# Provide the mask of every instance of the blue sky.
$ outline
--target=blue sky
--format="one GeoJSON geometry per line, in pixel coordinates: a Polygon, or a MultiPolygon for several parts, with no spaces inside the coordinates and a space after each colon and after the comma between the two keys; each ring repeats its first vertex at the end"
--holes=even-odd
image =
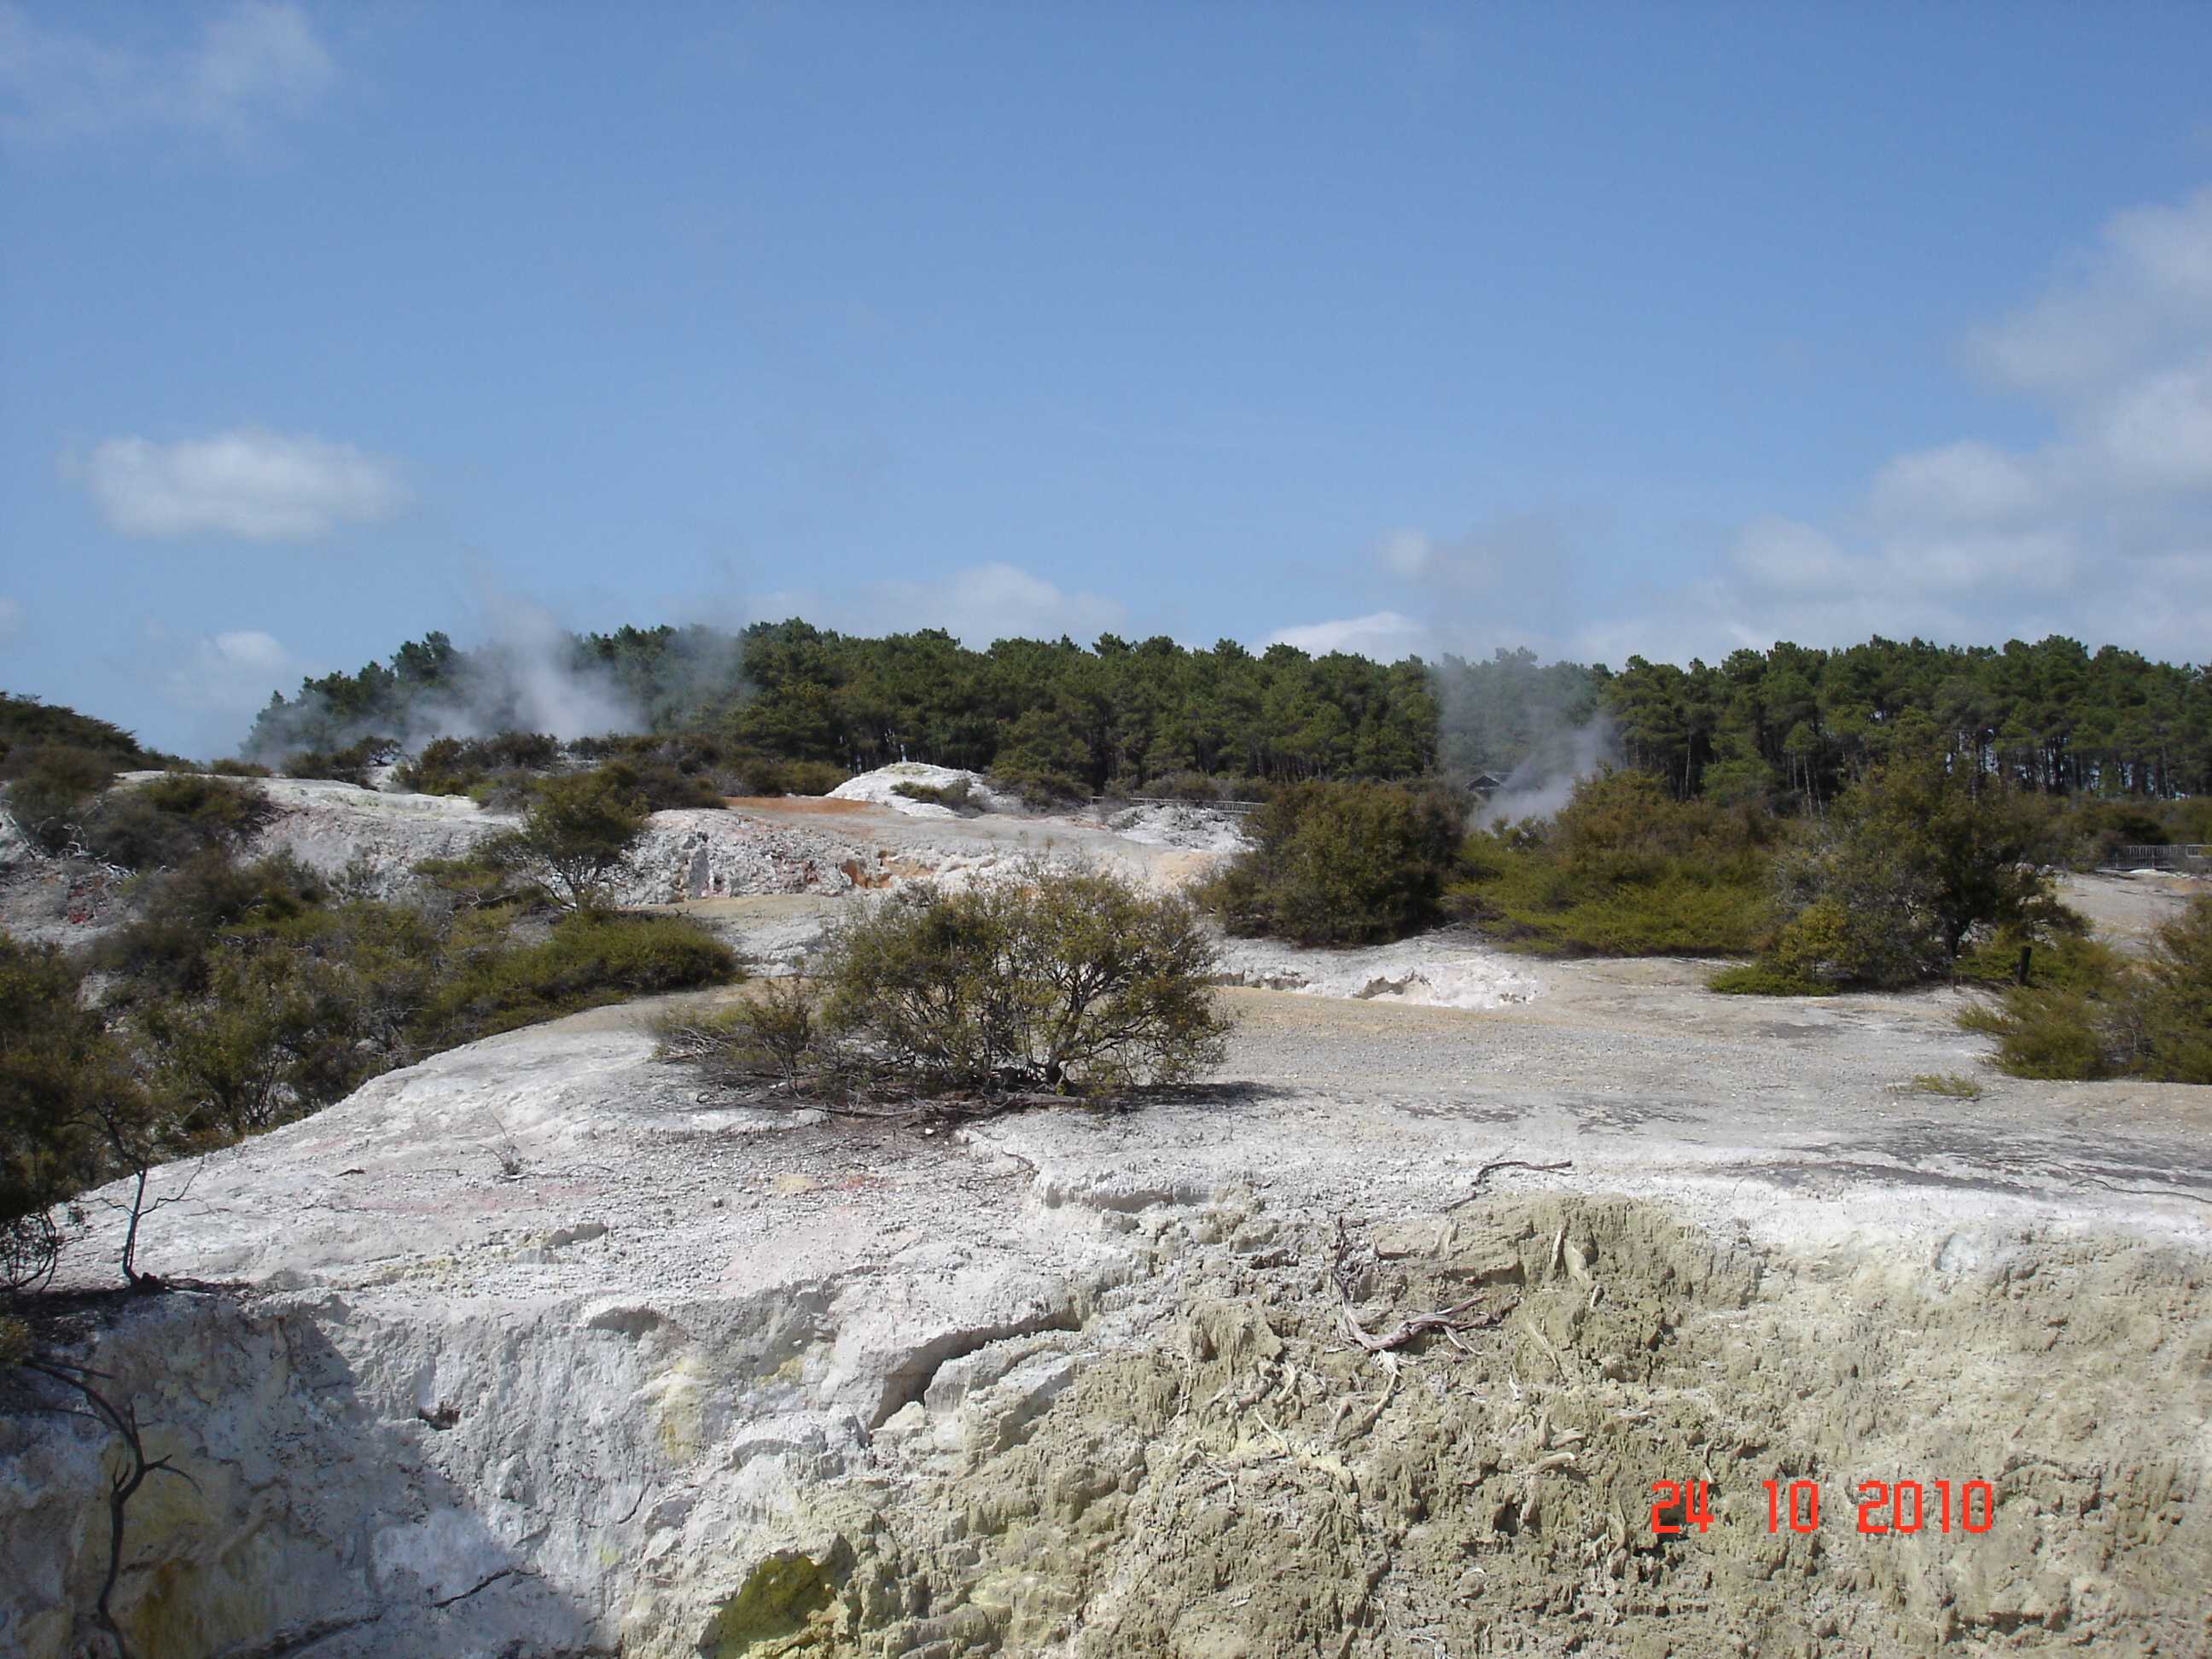
{"type": "Polygon", "coordinates": [[[800,615],[846,629],[1224,637],[1397,654],[1520,644],[1589,660],[1910,635],[1984,643],[2053,631],[2202,660],[2212,613],[2212,7],[1670,7],[27,4],[0,4],[0,686],[77,705],[191,753],[228,752],[270,690],[421,635],[800,615]]]}

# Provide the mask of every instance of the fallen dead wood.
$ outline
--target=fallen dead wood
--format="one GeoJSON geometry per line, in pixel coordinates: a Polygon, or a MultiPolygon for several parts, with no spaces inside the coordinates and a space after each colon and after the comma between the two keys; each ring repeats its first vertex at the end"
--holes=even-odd
{"type": "Polygon", "coordinates": [[[1340,1319],[1347,1335],[1370,1353],[1382,1354],[1401,1348],[1424,1334],[1443,1334],[1456,1339],[1458,1334],[1495,1327],[1502,1322],[1518,1302],[1502,1309],[1474,1312],[1480,1297],[1472,1298],[1444,1310],[1412,1315],[1382,1334],[1369,1333],[1352,1311],[1357,1297],[1352,1290],[1351,1259],[1353,1246],[1343,1215],[1337,1216],[1331,1274],[1341,1297],[1340,1319]]]}
{"type": "Polygon", "coordinates": [[[1370,1352],[1379,1353],[1400,1348],[1421,1335],[1434,1333],[1455,1334],[1494,1327],[1502,1322],[1510,1308],[1468,1316],[1468,1310],[1474,1306],[1474,1299],[1443,1310],[1411,1316],[1382,1334],[1373,1334],[1364,1329],[1347,1305],[1341,1310],[1341,1318],[1347,1334],[1370,1352]]]}
{"type": "Polygon", "coordinates": [[[1519,1169],[1540,1172],[1557,1172],[1572,1170],[1571,1159],[1551,1164],[1537,1164],[1520,1159],[1500,1159],[1487,1163],[1478,1169],[1469,1192],[1444,1207],[1447,1212],[1473,1201],[1480,1195],[1484,1183],[1491,1174],[1505,1169],[1519,1169]]]}

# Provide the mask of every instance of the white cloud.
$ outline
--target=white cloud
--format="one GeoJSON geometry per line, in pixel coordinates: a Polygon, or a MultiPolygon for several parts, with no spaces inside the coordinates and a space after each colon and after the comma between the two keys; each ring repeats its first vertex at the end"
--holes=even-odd
{"type": "Polygon", "coordinates": [[[238,629],[198,637],[164,677],[165,696],[180,708],[231,718],[251,715],[266,705],[272,691],[284,689],[301,676],[315,672],[314,665],[295,656],[272,635],[258,629],[238,629]]]}
{"type": "Polygon", "coordinates": [[[1419,579],[1431,569],[1437,559],[1436,544],[1423,532],[1413,529],[1398,529],[1385,535],[1377,550],[1379,559],[1393,574],[1408,580],[1419,579]]]}
{"type": "Polygon", "coordinates": [[[258,3],[240,4],[209,21],[196,47],[186,56],[181,99],[190,122],[235,134],[265,116],[296,116],[304,112],[331,86],[335,68],[303,11],[295,4],[258,3]]]}
{"type": "Polygon", "coordinates": [[[1737,568],[1755,583],[1780,591],[1820,589],[1832,586],[1848,566],[1844,554],[1827,535],[1813,526],[1780,517],[1768,516],[1754,520],[1741,532],[1733,556],[1737,568]]]}
{"type": "Polygon", "coordinates": [[[54,140],[142,130],[185,131],[242,142],[271,120],[298,116],[313,106],[335,80],[335,66],[302,7],[283,0],[242,0],[204,19],[195,39],[161,45],[115,43],[40,23],[18,4],[0,4],[0,122],[13,136],[54,140]]]}
{"type": "Polygon", "coordinates": [[[1091,592],[1066,592],[1048,580],[1001,561],[959,568],[935,581],[890,580],[866,583],[826,594],[807,590],[788,590],[761,596],[748,607],[756,618],[775,619],[797,615],[848,632],[873,634],[942,628],[976,649],[998,639],[1020,637],[1054,639],[1065,634],[1081,642],[1126,626],[1128,612],[1122,604],[1091,592]]]}
{"type": "Polygon", "coordinates": [[[24,617],[23,609],[20,602],[9,597],[0,596],[0,643],[12,639],[21,631],[24,617]]]}
{"type": "Polygon", "coordinates": [[[1498,639],[1518,626],[1543,650],[1618,664],[1631,653],[1676,660],[1790,641],[1833,647],[1880,635],[1979,643],[2060,633],[2203,662],[2212,638],[2212,188],[2176,204],[2141,207],[2112,216],[2093,252],[2076,261],[2039,298],[1972,337],[1969,356],[1998,387],[2028,400],[2048,429],[2043,442],[2015,448],[1972,437],[1899,453],[1874,472],[1856,507],[1824,524],[1771,514],[1743,523],[1714,567],[1639,604],[1618,598],[1625,584],[1577,580],[1574,520],[1545,514],[1502,518],[1455,538],[1409,528],[1391,532],[1371,549],[1371,568],[1420,587],[1422,624],[1391,610],[1285,630],[1274,636],[1313,650],[1348,649],[1378,657],[1498,639]]]}
{"type": "Polygon", "coordinates": [[[343,524],[374,522],[396,512],[407,499],[393,465],[349,445],[250,428],[161,445],[136,436],[110,440],[98,446],[80,470],[103,520],[113,531],[134,537],[169,537],[211,532],[264,541],[307,541],[326,536],[343,524]]]}
{"type": "Polygon", "coordinates": [[[1286,644],[1316,656],[1341,652],[1388,663],[1412,655],[1436,658],[1436,641],[1427,626],[1398,612],[1387,610],[1359,617],[1281,629],[1267,637],[1264,645],[1286,644]]]}
{"type": "Polygon", "coordinates": [[[2212,325],[2212,186],[2175,205],[2153,204],[2122,211],[2107,222],[2098,246],[2035,301],[1973,336],[1969,354],[1980,369],[2011,389],[2049,395],[2075,394],[2138,368],[2179,340],[2200,336],[2212,325]]]}
{"type": "Polygon", "coordinates": [[[2212,618],[2212,189],[2175,206],[2142,207],[2112,216],[2097,248],[2038,301],[1973,337],[1972,356],[2003,387],[2035,400],[2051,423],[2048,442],[2017,452],[1972,438],[1899,455],[1878,471],[1855,519],[1825,527],[1770,516],[1745,526],[1733,548],[1727,580],[1693,584],[1642,617],[1585,624],[1583,640],[1614,643],[1677,630],[1672,655],[1789,639],[1832,645],[1879,634],[1984,641],[2058,632],[2203,660],[2212,618]]]}
{"type": "Polygon", "coordinates": [[[2212,351],[2193,363],[2147,374],[2119,388],[2091,413],[2090,428],[2094,455],[2110,469],[2113,484],[2125,488],[2185,490],[2212,489],[2212,351]]]}
{"type": "Polygon", "coordinates": [[[1372,550],[1376,562],[1395,577],[1465,593],[1480,592],[1520,581],[1532,570],[1552,569],[1565,562],[1574,527],[1569,517],[1549,510],[1498,515],[1459,535],[1438,537],[1419,528],[1406,527],[1389,531],[1372,550]]]}
{"type": "Polygon", "coordinates": [[[1882,468],[1873,483],[1871,505],[1879,517],[1894,521],[1935,520],[1940,522],[1972,523],[2008,519],[2033,509],[2045,495],[2031,465],[1986,443],[1967,441],[1897,457],[1882,468]]]}

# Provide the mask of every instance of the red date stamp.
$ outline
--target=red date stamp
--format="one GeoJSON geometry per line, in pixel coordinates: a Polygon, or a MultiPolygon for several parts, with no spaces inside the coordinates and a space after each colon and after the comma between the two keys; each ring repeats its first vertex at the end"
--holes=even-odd
{"type": "MultiPolygon", "coordinates": [[[[1978,1480],[1964,1482],[1867,1480],[1856,1486],[1858,1533],[1869,1535],[1928,1532],[1984,1534],[1995,1524],[1995,1491],[1990,1481],[1978,1480]]],[[[1656,1534],[1680,1534],[1693,1527],[1702,1534],[1714,1522],[1709,1482],[1660,1480],[1651,1483],[1650,1530],[1656,1534]]],[[[1768,1532],[1814,1533],[1822,1527],[1821,1488],[1817,1481],[1802,1480],[1787,1483],[1771,1480],[1764,1482],[1768,1532]]]]}

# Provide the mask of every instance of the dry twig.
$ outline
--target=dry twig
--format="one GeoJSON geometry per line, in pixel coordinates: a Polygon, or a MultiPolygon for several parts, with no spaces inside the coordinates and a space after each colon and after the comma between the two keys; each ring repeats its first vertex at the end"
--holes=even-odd
{"type": "Polygon", "coordinates": [[[1491,1174],[1506,1169],[1519,1169],[1540,1172],[1556,1172],[1572,1170],[1571,1160],[1549,1164],[1537,1164],[1518,1159],[1501,1159],[1486,1163],[1477,1170],[1469,1193],[1444,1207],[1447,1212],[1473,1201],[1480,1195],[1484,1183],[1491,1174]]]}
{"type": "Polygon", "coordinates": [[[1422,1335],[1439,1332],[1453,1338],[1456,1345],[1456,1334],[1498,1326],[1511,1309],[1471,1314],[1480,1298],[1472,1298],[1443,1310],[1412,1315],[1380,1334],[1368,1332],[1352,1310],[1358,1298],[1353,1291],[1352,1264],[1352,1243],[1343,1216],[1338,1215],[1331,1273],[1342,1300],[1340,1316],[1348,1336],[1370,1353],[1384,1354],[1401,1347],[1422,1335]]]}

